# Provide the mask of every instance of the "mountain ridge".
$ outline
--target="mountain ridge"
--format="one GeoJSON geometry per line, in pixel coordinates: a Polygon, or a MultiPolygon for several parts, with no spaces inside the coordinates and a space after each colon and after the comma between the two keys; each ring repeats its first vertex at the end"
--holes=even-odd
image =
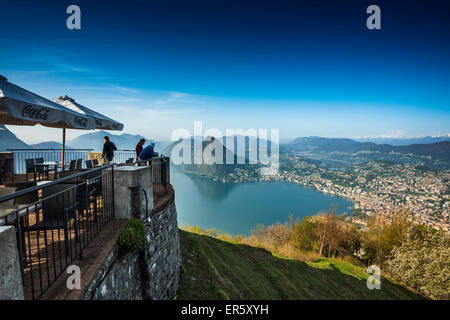
{"type": "Polygon", "coordinates": [[[446,159],[450,159],[450,141],[443,141],[427,144],[413,144],[406,146],[395,146],[388,144],[378,144],[371,142],[360,142],[347,138],[326,138],[314,136],[309,137],[299,137],[287,144],[282,145],[282,150],[289,153],[302,152],[338,152],[353,153],[365,151],[369,151],[389,153],[389,152],[412,153],[425,156],[438,156],[446,159]]]}

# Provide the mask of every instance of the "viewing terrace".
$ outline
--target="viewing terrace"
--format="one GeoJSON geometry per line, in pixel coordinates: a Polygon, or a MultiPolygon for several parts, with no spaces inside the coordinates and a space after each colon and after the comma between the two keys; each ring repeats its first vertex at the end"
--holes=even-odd
{"type": "Polygon", "coordinates": [[[134,151],[118,151],[115,156],[115,164],[101,164],[100,154],[87,150],[66,150],[66,157],[68,162],[63,165],[60,161],[60,150],[47,149],[41,150],[11,150],[1,154],[3,169],[0,178],[0,226],[14,226],[23,290],[25,299],[40,299],[75,260],[83,257],[83,253],[88,246],[117,215],[115,196],[123,197],[119,193],[114,179],[120,169],[126,166],[136,167],[143,166],[151,168],[148,182],[153,194],[145,194],[145,211],[152,210],[162,206],[173,197],[173,189],[170,183],[170,159],[164,156],[155,158],[146,162],[134,163],[134,151]]]}

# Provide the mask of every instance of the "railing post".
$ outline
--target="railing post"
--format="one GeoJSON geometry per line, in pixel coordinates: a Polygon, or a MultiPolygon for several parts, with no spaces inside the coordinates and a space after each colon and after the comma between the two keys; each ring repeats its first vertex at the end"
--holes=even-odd
{"type": "Polygon", "coordinates": [[[114,174],[114,164],[111,168],[111,173],[112,175],[111,179],[112,183],[111,189],[112,187],[112,217],[115,217],[115,191],[114,174]]]}
{"type": "Polygon", "coordinates": [[[0,226],[0,268],[1,272],[0,283],[0,300],[23,300],[24,296],[22,278],[20,266],[19,255],[17,247],[15,231],[13,226],[0,226]]]}

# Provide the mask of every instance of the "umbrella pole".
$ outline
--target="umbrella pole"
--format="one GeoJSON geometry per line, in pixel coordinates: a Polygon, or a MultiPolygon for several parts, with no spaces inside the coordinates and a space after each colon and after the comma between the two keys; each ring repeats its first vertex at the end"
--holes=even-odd
{"type": "Polygon", "coordinates": [[[63,128],[63,134],[62,151],[62,170],[64,170],[65,158],[65,148],[66,132],[66,128],[63,128]]]}

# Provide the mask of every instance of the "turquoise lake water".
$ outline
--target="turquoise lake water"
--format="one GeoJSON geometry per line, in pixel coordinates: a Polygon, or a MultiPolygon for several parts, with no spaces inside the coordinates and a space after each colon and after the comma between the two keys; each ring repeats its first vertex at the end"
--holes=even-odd
{"type": "Polygon", "coordinates": [[[175,198],[179,225],[197,225],[207,228],[215,228],[234,234],[242,234],[246,235],[259,224],[269,225],[274,223],[287,221],[290,214],[296,217],[309,216],[321,212],[325,212],[337,204],[338,213],[350,212],[353,205],[351,201],[341,198],[324,194],[302,186],[290,183],[280,182],[238,183],[224,183],[196,177],[182,172],[172,165],[171,176],[171,182],[175,190],[175,198]]]}

